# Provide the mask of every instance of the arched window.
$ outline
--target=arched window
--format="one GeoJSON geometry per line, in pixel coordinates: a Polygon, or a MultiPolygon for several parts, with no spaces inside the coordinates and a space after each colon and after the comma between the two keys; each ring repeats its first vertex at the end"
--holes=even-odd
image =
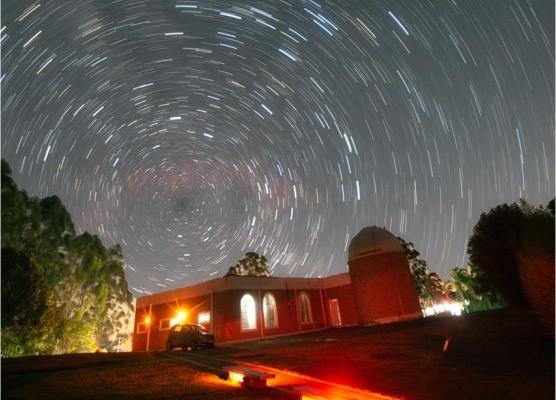
{"type": "Polygon", "coordinates": [[[311,323],[312,321],[312,317],[309,297],[308,296],[305,292],[301,292],[299,295],[299,301],[300,319],[301,323],[311,323]]]}
{"type": "Polygon", "coordinates": [[[256,307],[254,298],[250,294],[245,294],[241,299],[240,305],[241,313],[241,331],[248,330],[252,330],[256,329],[256,307]]]}
{"type": "Polygon", "coordinates": [[[275,298],[272,294],[268,293],[263,297],[263,304],[264,324],[265,328],[276,328],[278,325],[277,311],[275,298]]]}

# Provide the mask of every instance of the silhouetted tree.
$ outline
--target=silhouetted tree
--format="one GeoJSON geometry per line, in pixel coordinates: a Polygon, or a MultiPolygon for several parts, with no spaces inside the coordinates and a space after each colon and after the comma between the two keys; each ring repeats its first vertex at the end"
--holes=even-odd
{"type": "Polygon", "coordinates": [[[227,276],[233,275],[238,276],[270,276],[271,274],[269,266],[266,257],[262,256],[255,252],[249,252],[234,266],[230,267],[226,275],[227,276]]]}
{"type": "Polygon", "coordinates": [[[414,282],[421,308],[424,309],[434,304],[434,296],[432,290],[431,292],[432,285],[429,281],[431,272],[430,274],[426,261],[422,259],[420,254],[416,249],[412,242],[406,242],[402,237],[397,237],[401,244],[406,256],[414,282]]]}
{"type": "Polygon", "coordinates": [[[516,306],[522,306],[527,303],[520,280],[519,263],[519,254],[525,254],[534,250],[538,249],[549,257],[554,257],[554,215],[543,207],[531,207],[525,200],[521,200],[517,203],[500,205],[481,215],[469,240],[468,247],[468,253],[472,264],[477,266],[509,305],[516,306]]]}
{"type": "Polygon", "coordinates": [[[474,228],[468,244],[468,253],[472,264],[480,268],[496,289],[510,305],[523,305],[525,301],[519,278],[517,259],[517,250],[521,245],[521,237],[525,221],[525,216],[521,204],[514,203],[510,205],[504,204],[500,205],[486,213],[482,213],[474,228]]]}

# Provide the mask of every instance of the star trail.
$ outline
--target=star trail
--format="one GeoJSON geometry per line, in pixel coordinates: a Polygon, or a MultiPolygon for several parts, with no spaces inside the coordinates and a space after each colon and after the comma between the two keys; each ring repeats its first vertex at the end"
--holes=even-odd
{"type": "Polygon", "coordinates": [[[465,265],[467,240],[480,214],[502,202],[513,202],[523,197],[533,204],[546,204],[554,195],[554,2],[541,0],[359,1],[219,1],[125,0],[41,1],[7,0],[2,2],[2,156],[10,162],[17,183],[34,196],[58,195],[71,213],[78,230],[98,234],[107,245],[121,243],[127,262],[126,275],[135,295],[152,293],[221,276],[247,251],[256,251],[268,257],[275,276],[314,277],[345,272],[349,240],[365,225],[380,225],[416,244],[431,268],[445,278],[453,267],[465,265]]]}

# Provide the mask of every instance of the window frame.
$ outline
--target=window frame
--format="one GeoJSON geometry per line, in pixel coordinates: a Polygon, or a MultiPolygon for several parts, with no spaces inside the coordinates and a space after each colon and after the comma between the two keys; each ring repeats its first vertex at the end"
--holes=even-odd
{"type": "Polygon", "coordinates": [[[263,323],[264,329],[275,329],[279,328],[278,312],[277,308],[277,304],[275,296],[270,292],[264,294],[262,303],[263,313],[263,323]],[[274,323],[273,325],[267,325],[267,308],[265,303],[266,299],[271,299],[271,304],[273,304],[273,308],[272,311],[273,315],[274,323]]]}
{"type": "Polygon", "coordinates": [[[201,325],[206,324],[210,324],[211,322],[211,315],[210,311],[202,311],[204,312],[199,312],[197,316],[197,324],[201,325]],[[208,315],[208,319],[206,321],[202,322],[200,321],[201,315],[208,315]]]}
{"type": "Polygon", "coordinates": [[[136,334],[143,334],[147,333],[148,328],[146,324],[143,322],[138,322],[136,329],[136,334]],[[141,329],[142,326],[145,329],[141,329]]]}
{"type": "Polygon", "coordinates": [[[301,291],[298,295],[299,318],[300,324],[306,325],[314,323],[311,306],[311,302],[309,297],[307,293],[305,291],[301,291]],[[303,316],[302,311],[303,307],[302,306],[302,299],[306,301],[305,302],[307,310],[307,316],[308,320],[304,321],[302,317],[303,316]]]}
{"type": "Polygon", "coordinates": [[[163,318],[159,320],[159,331],[165,331],[170,330],[172,326],[171,325],[171,318],[163,318]],[[162,326],[163,322],[166,322],[167,320],[168,326],[167,328],[163,328],[162,326]]]}
{"type": "MultiPolygon", "coordinates": [[[[240,328],[241,332],[249,332],[256,331],[258,330],[257,325],[257,308],[256,304],[255,299],[252,294],[246,293],[241,297],[240,302],[240,328]],[[254,320],[253,327],[250,327],[244,328],[243,319],[243,309],[242,305],[244,301],[245,298],[250,298],[252,301],[251,305],[252,304],[254,308],[253,311],[254,320]]],[[[247,321],[249,324],[249,319],[247,315],[247,321]]],[[[249,314],[249,311],[247,311],[247,314],[249,314]]]]}

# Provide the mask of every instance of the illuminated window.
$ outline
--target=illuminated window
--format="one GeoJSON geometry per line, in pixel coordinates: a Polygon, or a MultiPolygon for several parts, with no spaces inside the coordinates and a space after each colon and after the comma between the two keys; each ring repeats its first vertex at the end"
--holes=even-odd
{"type": "Polygon", "coordinates": [[[147,331],[147,327],[145,323],[141,322],[137,324],[137,329],[136,333],[141,334],[146,332],[147,331]]]}
{"type": "Polygon", "coordinates": [[[301,292],[299,295],[299,303],[300,317],[301,323],[310,323],[312,322],[312,318],[310,306],[310,301],[308,296],[305,292],[301,292]]]}
{"type": "Polygon", "coordinates": [[[200,312],[198,315],[198,324],[205,324],[210,323],[210,312],[200,312]]]}
{"type": "Polygon", "coordinates": [[[159,330],[161,331],[165,330],[169,330],[171,327],[170,323],[171,319],[169,318],[164,318],[159,320],[159,330]]]}
{"type": "Polygon", "coordinates": [[[252,330],[256,329],[256,307],[254,298],[250,294],[245,294],[241,299],[240,305],[241,313],[241,330],[243,331],[248,330],[252,330]]]}
{"type": "Polygon", "coordinates": [[[276,328],[278,325],[277,311],[275,298],[272,294],[268,293],[263,297],[263,304],[264,324],[265,328],[276,328]]]}

